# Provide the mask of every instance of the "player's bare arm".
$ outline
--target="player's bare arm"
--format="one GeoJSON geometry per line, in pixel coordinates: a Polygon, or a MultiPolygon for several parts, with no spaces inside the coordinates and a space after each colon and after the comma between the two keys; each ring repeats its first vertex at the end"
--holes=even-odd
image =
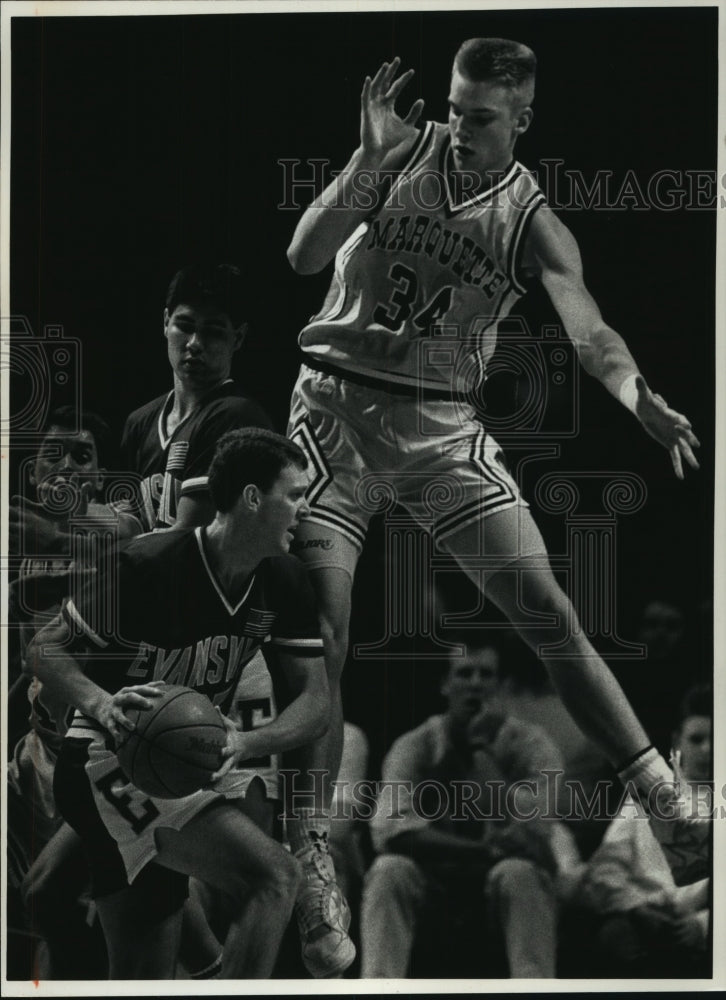
{"type": "Polygon", "coordinates": [[[205,494],[190,496],[181,496],[177,510],[177,516],[171,530],[177,530],[195,527],[201,525],[208,525],[213,519],[215,511],[211,499],[205,494]]]}
{"type": "Polygon", "coordinates": [[[423,109],[423,99],[416,100],[402,119],[395,110],[396,99],[413,75],[414,70],[408,70],[396,79],[401,60],[397,57],[390,63],[384,63],[373,77],[366,77],[361,94],[360,143],[346,167],[306,210],[297,226],[287,253],[291,265],[300,274],[318,273],[332,260],[340,247],[372,209],[385,180],[385,172],[395,171],[404,161],[418,135],[416,124],[423,109]]]}
{"type": "Polygon", "coordinates": [[[543,206],[534,217],[525,250],[524,267],[539,277],[577,350],[580,362],[588,373],[599,379],[608,390],[637,416],[645,430],[669,452],[677,478],[683,478],[683,461],[695,469],[700,468],[693,451],[699,444],[688,419],[668,406],[663,398],[649,389],[622,337],[604,322],[597,304],[585,286],[579,249],[574,236],[547,206],[543,206]]]}
{"type": "Polygon", "coordinates": [[[323,657],[305,658],[278,651],[278,661],[294,698],[271,723],[248,732],[241,732],[231,720],[223,716],[228,732],[228,744],[223,752],[224,764],[211,780],[217,780],[233,766],[249,758],[282,752],[293,749],[319,738],[327,731],[330,715],[330,697],[327,675],[323,657]]]}
{"type": "Polygon", "coordinates": [[[123,730],[134,730],[134,724],[125,714],[125,710],[131,708],[148,709],[152,704],[151,699],[159,696],[162,682],[126,687],[112,694],[97,685],[85,674],[72,652],[76,647],[67,625],[59,616],[38,632],[29,645],[27,658],[30,670],[50,693],[66,704],[70,704],[85,714],[95,719],[117,740],[121,737],[123,730]]]}
{"type": "MultiPolygon", "coordinates": [[[[211,523],[215,514],[213,502],[206,496],[194,495],[196,496],[185,496],[180,499],[174,524],[163,527],[157,527],[153,529],[154,533],[184,530],[200,526],[205,526],[211,523]]],[[[136,522],[138,527],[134,534],[140,534],[144,532],[140,522],[136,522]]]]}
{"type": "Polygon", "coordinates": [[[81,534],[99,526],[115,528],[120,542],[141,533],[142,526],[133,516],[118,512],[107,505],[91,501],[83,513],[83,520],[74,524],[72,531],[67,514],[54,516],[43,504],[24,497],[15,496],[8,507],[9,543],[11,551],[18,553],[50,553],[70,552],[71,542],[74,534],[81,534]]]}

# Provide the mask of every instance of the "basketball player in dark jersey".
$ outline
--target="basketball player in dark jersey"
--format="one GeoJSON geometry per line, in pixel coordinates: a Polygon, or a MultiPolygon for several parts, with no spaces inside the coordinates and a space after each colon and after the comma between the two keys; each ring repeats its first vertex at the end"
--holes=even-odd
{"type": "MultiPolygon", "coordinates": [[[[173,389],[136,410],[126,420],[121,449],[123,467],[141,478],[139,503],[133,507],[137,516],[135,531],[156,531],[209,523],[215,513],[208,496],[206,473],[216,443],[226,431],[248,426],[271,427],[270,418],[255,401],[243,395],[229,374],[235,354],[245,341],[249,295],[239,270],[230,264],[194,264],[184,267],[173,276],[167,291],[163,321],[173,379],[173,389]]],[[[250,722],[246,706],[259,700],[260,692],[271,685],[266,662],[273,654],[269,649],[259,655],[240,680],[232,717],[239,711],[250,722]]],[[[267,787],[267,800],[257,817],[265,832],[272,832],[274,803],[279,797],[276,757],[271,758],[268,766],[254,768],[267,787]]],[[[275,717],[274,693],[267,694],[269,704],[264,721],[275,717]]],[[[208,946],[193,949],[211,957],[212,936],[204,934],[208,946]]],[[[248,768],[238,773],[238,781],[248,781],[253,773],[248,768]]],[[[185,933],[183,943],[187,947],[194,936],[185,933]]],[[[194,907],[193,901],[187,908],[187,918],[194,907]]]]}
{"type": "MultiPolygon", "coordinates": [[[[684,462],[698,469],[693,449],[699,445],[688,420],[650,390],[622,338],[605,323],[583,280],[580,252],[574,237],[550,210],[532,175],[513,158],[515,143],[531,122],[536,59],[529,47],[504,39],[471,39],[460,47],[452,67],[448,125],[432,123],[417,129],[424,102],[418,99],[403,118],[395,112],[395,101],[414,71],[398,76],[399,59],[383,65],[362,87],[359,147],[345,168],[302,215],[287,253],[292,266],[301,274],[317,273],[335,259],[335,271],[326,302],[299,335],[305,358],[292,399],[288,434],[305,448],[317,473],[310,490],[311,515],[297,541],[318,592],[333,701],[333,722],[321,745],[315,748],[315,765],[337,774],[343,721],[338,684],[347,652],[353,574],[372,513],[363,510],[355,489],[365,473],[393,476],[398,501],[415,517],[426,518],[425,487],[441,475],[457,499],[434,513],[434,538],[513,623],[522,620],[522,608],[532,609],[529,622],[515,626],[530,648],[558,644],[561,654],[546,658],[547,672],[575,721],[644,797],[665,783],[674,799],[672,771],[652,746],[614,677],[579,627],[574,611],[551,571],[542,537],[493,440],[484,430],[465,394],[480,385],[496,342],[497,326],[524,291],[524,278],[538,278],[547,291],[583,364],[669,453],[676,475],[682,479],[684,462]],[[501,561],[485,580],[466,558],[485,554],[501,561]],[[423,366],[421,346],[439,347],[423,366]]],[[[666,821],[651,814],[651,822],[678,880],[690,881],[706,874],[708,830],[683,818],[666,821]]],[[[326,825],[313,816],[294,847],[303,858],[326,836],[326,825]]],[[[329,919],[330,957],[346,945],[345,927],[329,919]]],[[[681,814],[678,801],[661,805],[660,815],[681,814]]],[[[319,892],[334,875],[329,864],[319,892]]]]}
{"type": "Polygon", "coordinates": [[[207,470],[217,441],[224,432],[244,426],[271,427],[270,418],[256,402],[244,396],[229,375],[234,355],[244,341],[247,325],[244,320],[247,305],[240,271],[235,266],[219,264],[214,266],[190,265],[176,273],[167,291],[163,322],[173,380],[173,389],[129,414],[122,437],[122,466],[141,477],[141,497],[136,512],[139,530],[147,531],[209,523],[214,512],[207,491],[207,470]]]}
{"type": "Polygon", "coordinates": [[[287,553],[300,519],[307,515],[305,457],[294,444],[270,431],[250,428],[227,433],[220,441],[209,473],[209,488],[217,513],[209,526],[147,535],[130,541],[100,588],[88,586],[64,604],[63,612],[30,644],[34,670],[47,687],[78,708],[56,767],[55,792],[62,812],[83,837],[91,866],[95,897],[109,952],[110,978],[174,978],[187,875],[193,875],[235,898],[235,915],[224,943],[222,978],[269,977],[300,885],[297,861],[245,815],[238,785],[228,792],[225,783],[238,761],[298,746],[320,735],[328,723],[329,699],[316,604],[303,565],[287,553]],[[118,766],[113,741],[133,727],[123,710],[135,706],[149,707],[164,682],[182,683],[204,693],[225,713],[229,709],[243,669],[266,640],[276,646],[279,680],[290,692],[278,716],[266,726],[244,733],[228,720],[228,756],[211,787],[181,799],[154,799],[130,785],[118,766]],[[101,615],[112,592],[117,615],[111,628],[101,615]]]}
{"type": "Polygon", "coordinates": [[[73,583],[93,568],[84,559],[76,563],[74,550],[88,527],[116,524],[116,518],[100,500],[103,476],[100,457],[110,429],[99,415],[65,406],[53,411],[28,475],[34,498],[18,497],[10,509],[10,550],[21,559],[9,602],[18,634],[21,671],[7,695],[11,758],[8,765],[8,884],[20,891],[30,930],[44,940],[33,955],[33,976],[66,980],[102,976],[105,959],[87,924],[88,909],[77,901],[88,879],[78,836],[62,821],[53,794],[53,776],[58,753],[73,712],[63,700],[58,700],[26,668],[26,648],[36,631],[56,616],[73,583]],[[71,533],[78,533],[75,545],[71,533]]]}

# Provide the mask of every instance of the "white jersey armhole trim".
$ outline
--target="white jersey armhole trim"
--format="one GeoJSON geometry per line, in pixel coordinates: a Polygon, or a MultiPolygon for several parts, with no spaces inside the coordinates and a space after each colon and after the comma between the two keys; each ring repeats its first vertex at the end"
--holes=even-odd
{"type": "Polygon", "coordinates": [[[65,605],[65,609],[68,614],[85,635],[101,648],[106,648],[109,644],[104,640],[89,626],[76,607],[72,598],[69,598],[65,605]]]}
{"type": "Polygon", "coordinates": [[[273,637],[272,641],[274,645],[287,646],[297,646],[311,648],[323,648],[322,638],[306,638],[294,639],[277,637],[273,637]]]}
{"type": "Polygon", "coordinates": [[[208,476],[204,476],[196,477],[192,477],[183,481],[181,486],[180,497],[190,493],[203,491],[207,489],[208,485],[208,476]]]}

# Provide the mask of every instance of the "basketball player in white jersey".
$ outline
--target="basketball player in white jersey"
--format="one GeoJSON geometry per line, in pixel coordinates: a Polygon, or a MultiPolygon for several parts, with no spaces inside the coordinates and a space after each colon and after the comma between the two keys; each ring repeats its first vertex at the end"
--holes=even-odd
{"type": "MultiPolygon", "coordinates": [[[[513,158],[515,144],[532,120],[536,58],[527,46],[500,38],[465,41],[455,57],[450,87],[448,124],[417,125],[424,103],[418,99],[403,118],[395,112],[395,101],[414,71],[398,76],[399,60],[384,64],[362,89],[360,145],[345,168],[302,215],[287,253],[298,274],[317,273],[335,259],[335,272],[327,300],[299,336],[305,359],[292,398],[289,433],[305,449],[317,474],[308,493],[312,512],[298,538],[297,552],[310,568],[318,593],[332,691],[338,689],[331,729],[315,750],[315,765],[336,774],[340,758],[342,716],[338,685],[346,654],[353,575],[370,516],[356,499],[356,484],[367,472],[394,475],[397,498],[413,516],[424,512],[421,487],[440,476],[455,484],[456,499],[433,526],[436,546],[460,560],[461,566],[481,589],[480,570],[467,567],[466,556],[500,557],[502,569],[486,573],[485,594],[515,623],[530,609],[530,624],[515,626],[531,648],[561,640],[561,654],[544,662],[557,691],[581,728],[645,797],[673,774],[651,744],[613,676],[577,625],[576,614],[549,567],[542,537],[501,459],[501,453],[466,402],[466,392],[480,383],[496,342],[497,326],[524,292],[524,278],[538,277],[546,289],[583,364],[669,453],[677,477],[683,478],[683,463],[699,468],[692,449],[699,445],[689,422],[649,389],[622,338],[605,323],[583,280],[579,249],[573,236],[550,210],[532,175],[513,158]],[[443,332],[440,356],[423,349],[443,332]]],[[[707,831],[650,817],[679,882],[704,875],[707,831]]],[[[295,846],[300,857],[311,854],[311,842],[324,846],[325,822],[309,817],[302,825],[295,846]]],[[[345,947],[346,925],[331,914],[326,926],[330,955],[345,947]]],[[[325,879],[333,879],[332,865],[326,862],[325,879]]]]}

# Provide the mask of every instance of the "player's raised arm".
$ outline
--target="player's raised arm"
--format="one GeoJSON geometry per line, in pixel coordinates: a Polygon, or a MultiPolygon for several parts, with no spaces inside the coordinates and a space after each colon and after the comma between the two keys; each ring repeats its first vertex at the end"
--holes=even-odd
{"type": "Polygon", "coordinates": [[[580,361],[587,372],[600,380],[609,391],[637,416],[645,430],[669,451],[674,470],[678,478],[683,478],[683,459],[695,470],[700,467],[692,449],[700,445],[687,418],[670,408],[662,397],[649,389],[622,337],[604,322],[597,304],[585,286],[579,249],[574,237],[549,208],[543,206],[534,217],[525,252],[525,267],[534,270],[540,278],[576,347],[580,361]]]}
{"type": "Polygon", "coordinates": [[[370,213],[385,181],[386,172],[394,171],[402,164],[418,135],[416,125],[423,108],[423,99],[416,100],[403,119],[395,111],[395,100],[414,73],[410,69],[396,79],[400,61],[397,56],[391,63],[384,63],[373,78],[366,76],[361,95],[360,144],[344,169],[306,210],[297,226],[287,253],[290,263],[297,272],[303,274],[317,273],[327,265],[364,217],[370,213]]]}

